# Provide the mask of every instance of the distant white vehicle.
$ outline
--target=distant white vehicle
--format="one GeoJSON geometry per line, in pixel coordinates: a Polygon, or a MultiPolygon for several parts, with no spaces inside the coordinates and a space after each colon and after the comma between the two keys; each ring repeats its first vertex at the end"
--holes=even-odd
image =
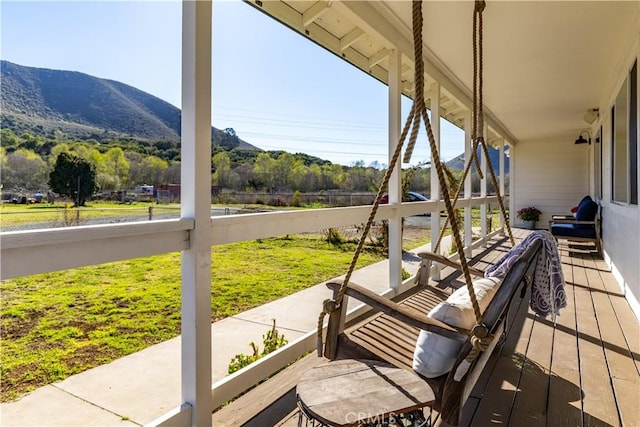
{"type": "Polygon", "coordinates": [[[148,195],[152,196],[154,193],[154,186],[152,185],[142,185],[140,186],[136,186],[134,192],[138,195],[148,195]]]}

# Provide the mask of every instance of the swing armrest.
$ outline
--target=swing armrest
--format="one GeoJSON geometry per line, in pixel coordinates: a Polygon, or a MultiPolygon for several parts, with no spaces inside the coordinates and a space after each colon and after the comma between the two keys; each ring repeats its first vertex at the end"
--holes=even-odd
{"type": "MultiPolygon", "coordinates": [[[[462,271],[463,269],[460,263],[449,259],[444,256],[438,254],[427,252],[422,252],[418,254],[422,259],[426,259],[437,262],[462,271]]],[[[484,272],[478,269],[468,266],[469,272],[473,275],[480,277],[484,277],[484,272]]]]}
{"type": "MultiPolygon", "coordinates": [[[[401,305],[370,290],[361,286],[349,282],[347,289],[346,295],[354,298],[402,322],[426,331],[431,331],[443,336],[456,339],[461,334],[468,335],[469,331],[464,329],[452,327],[440,321],[431,318],[415,309],[401,305]]],[[[335,282],[329,282],[326,286],[336,292],[341,287],[341,283],[335,282]]]]}

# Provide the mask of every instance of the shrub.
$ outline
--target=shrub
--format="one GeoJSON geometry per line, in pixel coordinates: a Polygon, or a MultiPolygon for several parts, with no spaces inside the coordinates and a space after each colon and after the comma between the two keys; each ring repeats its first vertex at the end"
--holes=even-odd
{"type": "Polygon", "coordinates": [[[293,195],[292,200],[292,206],[299,207],[301,206],[302,195],[300,191],[296,190],[293,195]]]}
{"type": "Polygon", "coordinates": [[[337,228],[330,228],[326,230],[326,236],[325,238],[327,242],[333,245],[339,245],[345,242],[345,238],[344,237],[337,228]]]}
{"type": "Polygon", "coordinates": [[[230,374],[235,372],[287,344],[288,340],[276,330],[276,320],[272,318],[273,326],[263,337],[263,345],[264,347],[262,352],[259,351],[259,347],[253,342],[248,343],[254,352],[250,355],[242,354],[244,353],[237,354],[233,357],[228,367],[228,373],[230,374]]]}

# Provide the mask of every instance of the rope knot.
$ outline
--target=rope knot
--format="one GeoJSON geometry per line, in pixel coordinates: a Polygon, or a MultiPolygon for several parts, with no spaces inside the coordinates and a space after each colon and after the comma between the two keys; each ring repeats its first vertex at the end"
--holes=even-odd
{"type": "Polygon", "coordinates": [[[472,336],[470,340],[473,348],[477,353],[486,351],[493,340],[493,336],[489,336],[482,338],[474,336],[472,336]]]}
{"type": "Polygon", "coordinates": [[[476,0],[475,3],[475,11],[478,12],[482,13],[484,10],[486,6],[486,2],[483,0],[476,0]]]}
{"type": "Polygon", "coordinates": [[[489,334],[488,328],[483,324],[476,324],[471,331],[473,337],[479,338],[481,339],[487,337],[489,334]]]}
{"type": "Polygon", "coordinates": [[[340,306],[336,301],[329,299],[327,299],[323,301],[323,312],[329,314],[334,312],[341,307],[340,306]]]}

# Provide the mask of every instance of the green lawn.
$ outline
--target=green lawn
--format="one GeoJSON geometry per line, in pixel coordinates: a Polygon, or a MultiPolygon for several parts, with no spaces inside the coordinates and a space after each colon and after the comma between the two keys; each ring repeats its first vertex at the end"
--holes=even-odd
{"type": "MultiPolygon", "coordinates": [[[[3,281],[0,285],[2,296],[1,319],[2,341],[1,364],[2,386],[0,400],[9,401],[29,391],[174,337],[180,333],[180,253],[162,255],[3,281]]],[[[212,259],[212,321],[241,312],[345,273],[352,256],[354,244],[346,244],[340,247],[330,245],[317,236],[293,236],[284,238],[245,242],[213,247],[212,259]]],[[[384,258],[373,248],[360,255],[359,267],[384,258]]]]}

